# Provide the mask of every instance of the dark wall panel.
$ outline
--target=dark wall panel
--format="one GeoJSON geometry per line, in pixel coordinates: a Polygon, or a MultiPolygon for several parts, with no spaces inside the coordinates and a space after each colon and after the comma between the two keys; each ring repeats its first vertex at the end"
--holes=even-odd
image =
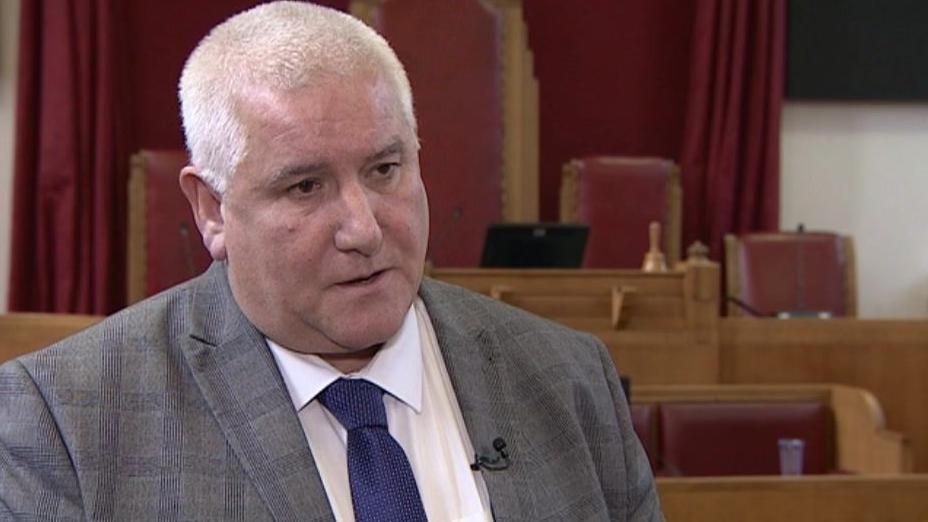
{"type": "Polygon", "coordinates": [[[789,4],[787,97],[795,99],[896,100],[928,100],[928,3],[923,0],[791,0],[789,4]]]}

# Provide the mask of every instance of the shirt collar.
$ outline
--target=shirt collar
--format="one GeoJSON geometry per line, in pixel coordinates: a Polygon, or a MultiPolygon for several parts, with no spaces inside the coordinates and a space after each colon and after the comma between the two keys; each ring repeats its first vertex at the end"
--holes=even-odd
{"type": "Polygon", "coordinates": [[[266,338],[294,405],[297,411],[316,398],[326,387],[339,378],[363,378],[379,386],[388,393],[409,406],[417,413],[421,412],[423,371],[421,342],[418,323],[414,306],[410,306],[399,329],[374,356],[369,364],[357,372],[345,375],[316,355],[299,353],[285,348],[266,338]]]}

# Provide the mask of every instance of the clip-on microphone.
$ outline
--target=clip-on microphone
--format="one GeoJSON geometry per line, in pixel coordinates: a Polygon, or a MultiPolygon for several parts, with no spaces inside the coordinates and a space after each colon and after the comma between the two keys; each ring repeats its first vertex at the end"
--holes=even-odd
{"type": "Polygon", "coordinates": [[[499,471],[507,469],[510,465],[509,453],[506,451],[507,443],[503,438],[498,437],[493,440],[492,445],[498,456],[493,458],[476,454],[474,462],[470,464],[470,468],[475,471],[482,469],[489,471],[499,471]]]}

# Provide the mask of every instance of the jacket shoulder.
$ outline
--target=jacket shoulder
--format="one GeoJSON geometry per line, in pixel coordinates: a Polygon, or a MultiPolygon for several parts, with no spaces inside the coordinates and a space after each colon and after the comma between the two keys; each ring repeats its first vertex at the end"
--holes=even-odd
{"type": "MultiPolygon", "coordinates": [[[[152,355],[162,352],[184,332],[182,325],[186,314],[189,286],[183,284],[123,309],[95,324],[75,334],[65,338],[43,349],[21,356],[17,360],[29,373],[40,380],[49,368],[69,368],[68,374],[89,377],[99,372],[100,366],[118,357],[124,360],[138,357],[150,359],[152,355]]],[[[65,372],[55,371],[61,376],[65,372]]]]}

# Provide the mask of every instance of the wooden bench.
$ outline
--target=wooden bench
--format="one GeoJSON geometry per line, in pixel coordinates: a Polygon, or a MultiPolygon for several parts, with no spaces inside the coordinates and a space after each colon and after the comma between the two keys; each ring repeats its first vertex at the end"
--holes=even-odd
{"type": "MultiPolygon", "coordinates": [[[[793,385],[696,385],[632,386],[633,408],[657,405],[664,408],[662,414],[650,414],[659,424],[654,431],[665,434],[658,443],[653,439],[643,441],[653,461],[670,466],[672,472],[683,465],[678,462],[666,462],[664,457],[678,459],[690,450],[716,452],[723,458],[733,458],[737,449],[739,458],[767,460],[771,475],[776,473],[776,433],[778,421],[782,426],[784,437],[796,436],[796,430],[804,429],[813,437],[820,437],[821,426],[808,426],[822,421],[814,405],[825,405],[834,423],[826,430],[833,436],[825,443],[809,441],[808,451],[829,453],[823,457],[834,471],[863,474],[912,472],[913,462],[909,442],[903,435],[886,429],[882,409],[873,395],[863,389],[841,385],[817,384],[798,384],[793,385]],[[743,418],[733,420],[731,407],[722,413],[729,433],[715,433],[721,448],[706,448],[705,439],[693,434],[691,444],[704,446],[694,448],[666,447],[669,443],[677,446],[689,444],[686,432],[680,432],[680,425],[687,422],[695,429],[713,421],[713,415],[720,415],[719,405],[741,407],[733,412],[743,418]],[[670,406],[679,418],[675,427],[671,427],[670,406]],[[680,406],[710,406],[699,410],[684,411],[680,406]],[[750,437],[756,437],[760,448],[749,448],[750,437]],[[764,425],[753,427],[747,424],[762,419],[764,425]],[[738,441],[722,439],[727,435],[741,437],[738,441]],[[670,429],[678,430],[669,437],[665,435],[670,429]],[[694,416],[700,417],[696,423],[691,422],[694,416]]],[[[810,462],[822,462],[823,455],[809,455],[810,462]]],[[[815,467],[820,472],[829,471],[820,464],[815,467]]],[[[722,462],[718,469],[729,469],[722,462]]]]}

